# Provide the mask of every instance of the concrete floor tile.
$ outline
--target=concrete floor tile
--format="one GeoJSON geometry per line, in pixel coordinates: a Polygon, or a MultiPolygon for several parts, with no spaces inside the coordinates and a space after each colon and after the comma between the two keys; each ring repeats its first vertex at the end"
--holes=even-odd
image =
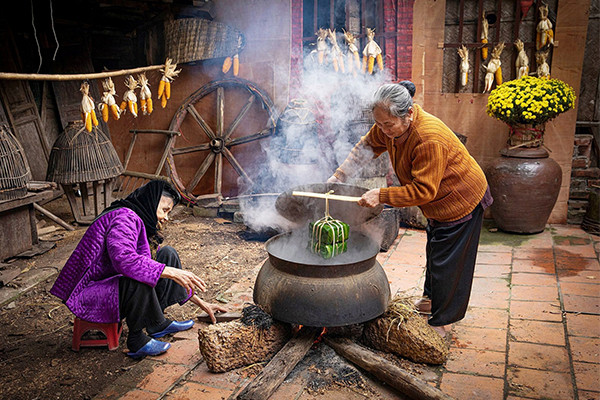
{"type": "Polygon", "coordinates": [[[546,274],[526,273],[513,273],[511,277],[511,285],[519,285],[542,286],[551,286],[555,287],[557,284],[557,280],[555,275],[546,274]]]}
{"type": "Polygon", "coordinates": [[[510,342],[509,347],[508,362],[511,367],[521,367],[528,368],[561,372],[566,372],[570,371],[569,356],[566,348],[562,347],[528,343],[514,342],[510,342]]]}
{"type": "Polygon", "coordinates": [[[556,256],[556,266],[557,270],[561,270],[565,269],[579,271],[600,271],[600,264],[597,259],[579,257],[575,255],[573,256],[556,256]]]}
{"type": "Polygon", "coordinates": [[[508,302],[510,293],[507,280],[496,278],[481,278],[475,277],[473,281],[471,296],[469,304],[474,307],[495,308],[508,308],[508,302]]]}
{"type": "Polygon", "coordinates": [[[477,254],[477,264],[506,265],[510,265],[512,261],[512,252],[482,252],[477,254]]]}
{"type": "Polygon", "coordinates": [[[546,301],[550,302],[558,300],[558,290],[556,286],[513,286],[511,290],[511,300],[527,300],[546,301]]]}
{"type": "Polygon", "coordinates": [[[205,362],[203,362],[191,371],[189,375],[186,377],[186,381],[191,381],[200,383],[215,388],[233,390],[237,387],[242,380],[242,378],[236,370],[222,373],[214,373],[208,370],[208,368],[205,362]]]}
{"type": "Polygon", "coordinates": [[[555,255],[558,257],[567,257],[576,256],[586,258],[598,259],[593,245],[592,243],[587,245],[567,246],[561,246],[555,245],[554,248],[555,255]]]}
{"type": "Polygon", "coordinates": [[[192,399],[213,400],[223,400],[228,398],[233,392],[232,390],[219,389],[211,387],[194,382],[187,382],[176,388],[170,392],[166,398],[170,400],[188,400],[192,399]]]}
{"type": "Polygon", "coordinates": [[[600,400],[600,392],[594,392],[588,391],[578,390],[578,395],[580,400],[600,400]]]}
{"type": "Polygon", "coordinates": [[[524,301],[512,300],[510,304],[510,312],[511,318],[547,321],[555,321],[562,322],[562,313],[560,308],[560,304],[558,301],[554,302],[524,301]]]}
{"type": "Polygon", "coordinates": [[[541,261],[554,261],[554,256],[553,251],[551,247],[545,248],[529,248],[515,247],[513,253],[513,259],[521,259],[541,261]]]}
{"type": "Polygon", "coordinates": [[[511,271],[510,265],[505,265],[483,264],[476,264],[474,275],[476,277],[501,278],[507,278],[511,271]]]}
{"type": "Polygon", "coordinates": [[[509,315],[507,309],[496,309],[473,307],[469,307],[464,319],[458,322],[456,326],[465,326],[487,328],[507,329],[508,321],[509,315]]]}
{"type": "Polygon", "coordinates": [[[504,380],[502,379],[478,376],[450,373],[443,373],[440,387],[441,391],[458,400],[470,400],[474,399],[499,400],[504,399],[504,380]]]}
{"type": "Polygon", "coordinates": [[[590,283],[580,283],[562,282],[561,285],[561,292],[565,295],[574,295],[596,297],[600,297],[600,284],[590,283]]]}
{"type": "Polygon", "coordinates": [[[424,251],[418,254],[412,253],[403,253],[398,251],[393,253],[388,260],[388,262],[392,262],[400,264],[409,265],[419,267],[419,266],[424,267],[426,264],[426,257],[424,251]]]}
{"type": "Polygon", "coordinates": [[[554,345],[561,346],[565,346],[566,344],[563,324],[558,322],[552,322],[525,320],[515,319],[511,319],[510,324],[510,329],[509,334],[512,341],[554,345]]]}
{"type": "Polygon", "coordinates": [[[171,348],[165,353],[154,358],[155,360],[173,364],[181,364],[190,366],[199,362],[202,358],[201,353],[200,353],[197,340],[182,340],[171,343],[171,348]]]}
{"type": "Polygon", "coordinates": [[[476,350],[465,348],[451,348],[448,360],[445,365],[446,369],[451,372],[464,373],[503,378],[505,371],[505,360],[506,354],[503,352],[476,350]]]}
{"type": "Polygon", "coordinates": [[[565,311],[574,312],[586,313],[593,314],[600,314],[600,298],[598,297],[581,296],[575,295],[563,294],[563,302],[565,311]]]}
{"type": "Polygon", "coordinates": [[[497,244],[482,244],[481,241],[478,247],[478,253],[483,252],[511,252],[513,251],[513,247],[509,245],[497,244]]]}
{"type": "Polygon", "coordinates": [[[519,368],[509,368],[507,376],[509,387],[509,394],[513,395],[539,399],[568,400],[574,398],[574,392],[572,384],[571,373],[548,371],[542,371],[533,369],[519,368]]]}
{"type": "Polygon", "coordinates": [[[478,328],[454,325],[451,347],[472,349],[479,350],[484,350],[504,352],[506,351],[506,341],[507,329],[478,328]]]}
{"type": "Polygon", "coordinates": [[[126,393],[118,399],[121,400],[155,400],[159,398],[161,394],[146,391],[138,389],[134,389],[126,393]]]}
{"type": "Polygon", "coordinates": [[[162,393],[172,386],[172,385],[188,371],[187,366],[157,363],[153,366],[153,371],[144,378],[137,386],[141,389],[157,393],[162,393]]]}
{"type": "Polygon", "coordinates": [[[513,273],[518,273],[522,272],[527,273],[554,274],[555,274],[556,270],[555,265],[553,259],[547,260],[525,259],[513,259],[512,269],[513,273]]]}
{"type": "Polygon", "coordinates": [[[591,363],[573,362],[573,366],[575,375],[576,385],[578,390],[600,391],[600,364],[596,363],[591,363]]]}
{"type": "Polygon", "coordinates": [[[569,340],[571,351],[573,361],[577,361],[593,363],[600,363],[600,338],[571,337],[570,335],[569,340]]]}
{"type": "Polygon", "coordinates": [[[600,338],[600,315],[575,314],[571,313],[566,313],[567,327],[567,331],[570,336],[576,336],[593,337],[600,338]]]}

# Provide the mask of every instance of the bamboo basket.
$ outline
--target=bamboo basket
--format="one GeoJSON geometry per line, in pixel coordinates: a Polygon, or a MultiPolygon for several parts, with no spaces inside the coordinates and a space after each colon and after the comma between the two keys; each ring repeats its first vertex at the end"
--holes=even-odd
{"type": "Polygon", "coordinates": [[[27,194],[27,184],[32,178],[28,162],[23,149],[21,145],[8,126],[2,124],[0,127],[0,201],[21,198],[27,194]]]}
{"type": "Polygon", "coordinates": [[[165,44],[167,57],[173,59],[175,63],[186,63],[214,58],[228,57],[240,52],[245,44],[245,39],[241,32],[236,29],[221,23],[199,18],[183,18],[165,22],[165,44]]]}
{"type": "Polygon", "coordinates": [[[83,224],[90,224],[100,212],[111,203],[114,178],[123,173],[123,167],[111,142],[101,130],[95,127],[92,132],[88,132],[81,121],[69,123],[65,130],[56,140],[50,154],[46,180],[61,184],[69,201],[76,222],[83,224]],[[79,196],[82,201],[77,201],[79,196]]]}

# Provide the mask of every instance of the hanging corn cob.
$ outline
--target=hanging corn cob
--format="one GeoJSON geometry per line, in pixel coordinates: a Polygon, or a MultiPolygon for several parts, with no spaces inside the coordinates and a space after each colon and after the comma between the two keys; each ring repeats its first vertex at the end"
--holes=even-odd
{"type": "Polygon", "coordinates": [[[524,43],[519,39],[517,39],[514,44],[518,51],[518,54],[515,63],[517,80],[529,73],[529,60],[527,55],[524,50],[524,43]]]}
{"type": "Polygon", "coordinates": [[[95,112],[95,107],[93,99],[89,95],[89,85],[87,82],[83,82],[80,88],[80,91],[83,95],[81,106],[81,112],[83,121],[88,132],[92,132],[93,126],[98,126],[98,121],[95,112]]]}
{"type": "MultiPolygon", "coordinates": [[[[480,36],[481,41],[484,45],[488,43],[488,39],[489,23],[485,15],[485,12],[483,12],[482,17],[482,25],[481,38],[480,36]]],[[[488,57],[488,48],[484,46],[484,47],[481,48],[481,52],[482,58],[485,61],[488,57]]]]}
{"type": "Polygon", "coordinates": [[[365,64],[368,73],[372,75],[375,59],[377,59],[377,63],[380,70],[383,70],[383,62],[381,53],[382,53],[381,49],[378,44],[374,41],[375,31],[374,29],[367,28],[367,39],[368,41],[363,51],[363,73],[365,69],[365,64]]]}
{"type": "Polygon", "coordinates": [[[332,61],[335,72],[338,72],[339,69],[343,73],[345,73],[345,67],[343,55],[338,45],[336,36],[335,31],[328,29],[328,38],[331,43],[331,47],[332,61]]]}
{"type": "Polygon", "coordinates": [[[361,67],[360,57],[359,54],[358,49],[355,43],[356,39],[353,34],[344,30],[344,36],[346,41],[348,45],[348,66],[353,75],[356,76],[357,71],[359,71],[361,67]]]}
{"type": "Polygon", "coordinates": [[[176,70],[178,64],[173,64],[171,59],[167,59],[163,68],[164,69],[159,70],[163,73],[163,75],[159,83],[158,90],[157,89],[158,98],[161,99],[161,104],[162,108],[165,108],[167,104],[167,100],[170,98],[171,88],[171,83],[174,79],[182,70],[176,70]]]}
{"type": "Polygon", "coordinates": [[[228,73],[231,68],[232,64],[232,57],[229,56],[225,58],[222,68],[222,72],[225,74],[228,73]]]}
{"type": "Polygon", "coordinates": [[[549,10],[547,4],[544,4],[539,7],[540,19],[536,29],[537,30],[536,37],[536,50],[539,50],[547,45],[553,45],[554,41],[553,36],[552,24],[548,17],[549,10]]]}
{"type": "Polygon", "coordinates": [[[458,49],[458,53],[461,59],[460,67],[461,79],[461,87],[467,86],[468,78],[469,63],[468,56],[468,50],[464,45],[458,49]]]}
{"type": "Polygon", "coordinates": [[[327,48],[326,39],[328,35],[328,31],[326,29],[320,28],[319,29],[316,33],[317,37],[317,48],[318,62],[321,66],[324,62],[327,51],[327,48]]]}
{"type": "Polygon", "coordinates": [[[140,91],[140,100],[141,110],[144,115],[150,115],[153,111],[153,107],[151,95],[151,92],[149,88],[149,83],[145,73],[143,73],[138,75],[138,80],[141,88],[140,91]]]}
{"type": "Polygon", "coordinates": [[[99,107],[102,113],[102,117],[105,122],[108,122],[109,114],[112,113],[114,119],[117,120],[120,118],[120,110],[116,103],[114,96],[115,96],[116,92],[112,79],[109,77],[102,82],[103,88],[104,90],[101,103],[99,107]]]}
{"type": "Polygon", "coordinates": [[[137,100],[137,96],[135,94],[135,89],[139,87],[138,83],[131,74],[125,80],[125,85],[128,89],[123,96],[123,100],[120,107],[121,111],[125,112],[128,110],[136,119],[138,114],[137,100]]]}
{"type": "Polygon", "coordinates": [[[222,68],[222,73],[227,74],[230,70],[233,65],[233,75],[238,77],[239,71],[239,50],[243,47],[242,45],[243,39],[241,35],[238,38],[238,43],[236,52],[233,56],[229,56],[225,58],[222,68]]]}
{"type": "Polygon", "coordinates": [[[537,51],[535,57],[536,55],[536,61],[537,67],[536,71],[539,78],[550,78],[550,68],[547,62],[547,58],[549,54],[548,51],[537,51]]]}
{"type": "Polygon", "coordinates": [[[502,76],[501,63],[500,56],[504,48],[504,43],[500,43],[493,48],[491,55],[492,58],[489,62],[486,68],[487,72],[485,76],[485,86],[484,93],[490,91],[493,85],[494,81],[494,76],[497,85],[502,85],[502,76]]]}

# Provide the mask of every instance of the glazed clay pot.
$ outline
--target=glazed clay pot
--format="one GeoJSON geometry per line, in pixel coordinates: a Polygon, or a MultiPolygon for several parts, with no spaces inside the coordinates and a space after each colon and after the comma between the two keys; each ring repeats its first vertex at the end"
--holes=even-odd
{"type": "Polygon", "coordinates": [[[562,172],[558,163],[549,157],[548,152],[540,147],[530,148],[502,149],[500,157],[487,168],[486,175],[494,201],[491,207],[492,216],[500,229],[507,232],[524,233],[537,233],[543,231],[559,194],[562,177],[562,172]]]}

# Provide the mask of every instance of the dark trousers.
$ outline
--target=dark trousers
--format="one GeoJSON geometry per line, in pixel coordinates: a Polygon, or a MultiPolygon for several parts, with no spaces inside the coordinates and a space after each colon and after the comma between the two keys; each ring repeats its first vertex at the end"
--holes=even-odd
{"type": "Polygon", "coordinates": [[[473,212],[470,220],[451,226],[427,226],[426,267],[426,274],[424,288],[424,296],[430,297],[432,304],[431,315],[428,323],[433,326],[441,326],[453,323],[464,318],[467,309],[471,291],[479,241],[483,218],[483,208],[479,204],[473,212]]]}
{"type": "MultiPolygon", "coordinates": [[[[145,328],[150,328],[159,326],[165,324],[164,310],[169,306],[185,300],[188,296],[186,290],[181,286],[172,280],[163,278],[159,279],[157,285],[153,288],[147,285],[126,277],[121,277],[119,283],[119,306],[121,318],[125,318],[130,332],[138,332],[145,328]]],[[[181,263],[177,251],[168,245],[159,249],[155,260],[168,266],[181,269],[181,263]]]]}

